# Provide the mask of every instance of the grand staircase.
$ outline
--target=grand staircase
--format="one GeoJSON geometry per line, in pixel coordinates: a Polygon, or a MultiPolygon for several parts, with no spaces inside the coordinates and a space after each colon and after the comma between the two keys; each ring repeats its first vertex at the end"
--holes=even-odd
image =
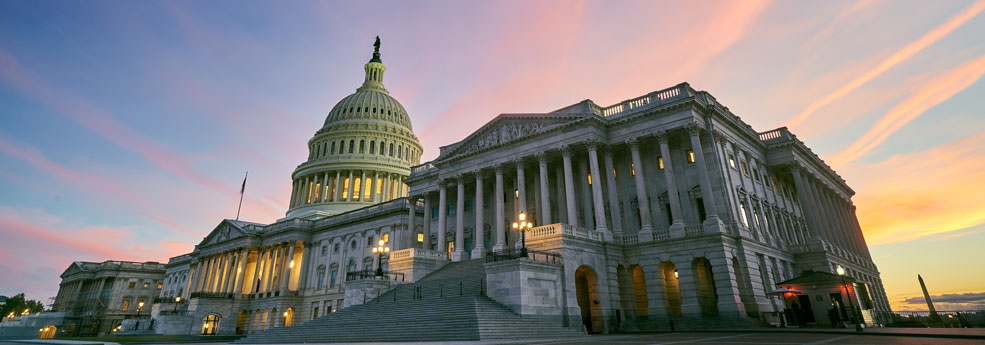
{"type": "Polygon", "coordinates": [[[278,327],[240,339],[237,343],[295,343],[453,341],[504,339],[567,337],[583,335],[581,331],[576,331],[539,319],[519,316],[506,307],[485,295],[485,271],[482,259],[450,263],[412,284],[401,285],[363,304],[352,306],[293,327],[278,327]]]}

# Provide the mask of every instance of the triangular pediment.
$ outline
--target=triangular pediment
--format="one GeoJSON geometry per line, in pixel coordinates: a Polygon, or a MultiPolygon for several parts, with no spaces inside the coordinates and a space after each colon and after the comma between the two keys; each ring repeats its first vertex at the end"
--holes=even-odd
{"type": "Polygon", "coordinates": [[[59,276],[64,277],[74,274],[83,270],[84,269],[80,266],[80,262],[76,261],[75,261],[59,276]]]}
{"type": "Polygon", "coordinates": [[[559,114],[550,113],[546,114],[502,114],[459,142],[442,148],[438,160],[474,153],[534,135],[577,120],[590,115],[586,114],[559,114]]]}
{"type": "Polygon", "coordinates": [[[200,242],[199,246],[205,246],[222,242],[245,235],[245,232],[235,223],[227,219],[222,221],[215,227],[213,231],[200,242]]]}

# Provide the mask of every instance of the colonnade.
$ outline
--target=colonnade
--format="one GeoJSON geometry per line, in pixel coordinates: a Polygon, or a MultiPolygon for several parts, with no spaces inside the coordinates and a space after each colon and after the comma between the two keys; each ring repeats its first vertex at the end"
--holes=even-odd
{"type": "Polygon", "coordinates": [[[864,258],[872,261],[855,213],[855,206],[840,194],[830,189],[825,182],[798,163],[790,167],[796,186],[798,197],[804,205],[804,213],[812,237],[823,239],[842,248],[849,250],[858,256],[854,259],[864,258]]]}
{"type": "Polygon", "coordinates": [[[355,202],[376,203],[389,201],[406,195],[407,187],[405,183],[406,176],[390,172],[367,170],[334,170],[318,172],[297,177],[292,187],[291,208],[315,203],[338,202],[355,202]]]}
{"type": "Polygon", "coordinates": [[[237,248],[200,257],[192,267],[191,280],[189,278],[186,299],[192,293],[221,294],[238,294],[263,293],[275,291],[285,292],[297,289],[299,279],[304,278],[300,274],[302,265],[310,254],[305,245],[292,241],[251,248],[237,248]],[[296,251],[305,250],[298,262],[296,251]]]}
{"type": "MultiPolygon", "coordinates": [[[[623,235],[623,218],[621,214],[618,180],[631,178],[635,186],[640,218],[639,240],[653,240],[654,225],[650,212],[661,213],[660,207],[651,209],[649,196],[646,179],[654,174],[646,172],[640,152],[642,136],[621,143],[630,150],[631,162],[622,164],[630,166],[630,177],[615,173],[612,146],[605,146],[595,139],[551,149],[536,154],[537,164],[532,166],[539,176],[533,180],[533,200],[528,200],[528,157],[519,157],[512,162],[497,164],[491,167],[481,167],[464,175],[445,176],[438,181],[438,199],[437,246],[442,252],[447,245],[448,188],[455,188],[456,209],[454,225],[455,234],[452,260],[460,260],[465,257],[465,238],[464,201],[474,198],[476,209],[481,210],[484,198],[483,184],[489,169],[494,177],[494,211],[492,229],[493,252],[506,249],[507,220],[515,217],[506,214],[504,204],[504,175],[508,174],[516,180],[516,209],[531,214],[536,214],[537,226],[560,222],[596,230],[607,240],[623,235]],[[554,178],[550,177],[551,169],[549,152],[560,152],[561,166],[554,178]],[[557,195],[552,195],[550,186],[552,178],[557,185],[557,195]],[[552,218],[552,202],[556,202],[558,220],[552,218]],[[577,175],[573,158],[580,158],[577,175]],[[576,183],[576,176],[580,179],[587,178],[586,183],[576,183]],[[474,195],[465,195],[468,186],[474,195]],[[577,194],[576,184],[582,188],[577,194]],[[539,204],[531,208],[531,201],[539,204]],[[605,165],[604,171],[600,166],[603,161],[605,165]]],[[[721,226],[700,137],[702,128],[690,124],[687,128],[693,149],[693,159],[698,171],[701,196],[705,212],[705,224],[713,228],[721,226]]],[[[660,162],[667,185],[672,223],[672,228],[683,228],[684,218],[674,175],[674,163],[670,152],[668,132],[661,131],[654,134],[661,154],[660,162]]],[[[424,248],[430,248],[430,217],[432,197],[430,192],[420,196],[410,196],[412,202],[423,196],[425,205],[424,248]]],[[[475,243],[472,257],[481,256],[485,243],[481,232],[484,227],[482,212],[475,212],[475,243]]]]}

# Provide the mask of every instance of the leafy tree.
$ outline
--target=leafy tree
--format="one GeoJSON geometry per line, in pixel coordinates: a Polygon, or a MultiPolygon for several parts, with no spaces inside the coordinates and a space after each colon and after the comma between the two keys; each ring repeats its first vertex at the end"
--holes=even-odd
{"type": "MultiPolygon", "coordinates": [[[[44,306],[40,301],[32,300],[26,300],[24,293],[20,293],[7,299],[6,304],[0,307],[0,316],[5,319],[12,313],[16,316],[21,315],[26,309],[30,313],[36,313],[44,310],[44,306]]],[[[2,322],[1,318],[0,322],[2,322]]]]}

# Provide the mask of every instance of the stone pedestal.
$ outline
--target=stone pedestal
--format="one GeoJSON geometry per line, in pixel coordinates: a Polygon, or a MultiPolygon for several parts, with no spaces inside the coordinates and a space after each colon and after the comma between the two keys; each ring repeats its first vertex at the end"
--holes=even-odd
{"type": "Polygon", "coordinates": [[[563,277],[562,266],[532,261],[528,259],[517,259],[505,261],[485,263],[487,295],[501,304],[505,305],[518,314],[550,320],[562,326],[567,302],[563,297],[563,277]]]}
{"type": "Polygon", "coordinates": [[[430,250],[417,248],[408,248],[402,250],[391,252],[388,266],[390,272],[399,272],[404,274],[404,282],[414,282],[432,272],[444,266],[448,261],[442,253],[430,250]]]}
{"type": "Polygon", "coordinates": [[[353,305],[363,304],[364,301],[368,301],[384,293],[390,289],[391,281],[379,279],[363,279],[350,281],[345,283],[345,291],[342,308],[346,308],[353,305]]]}

